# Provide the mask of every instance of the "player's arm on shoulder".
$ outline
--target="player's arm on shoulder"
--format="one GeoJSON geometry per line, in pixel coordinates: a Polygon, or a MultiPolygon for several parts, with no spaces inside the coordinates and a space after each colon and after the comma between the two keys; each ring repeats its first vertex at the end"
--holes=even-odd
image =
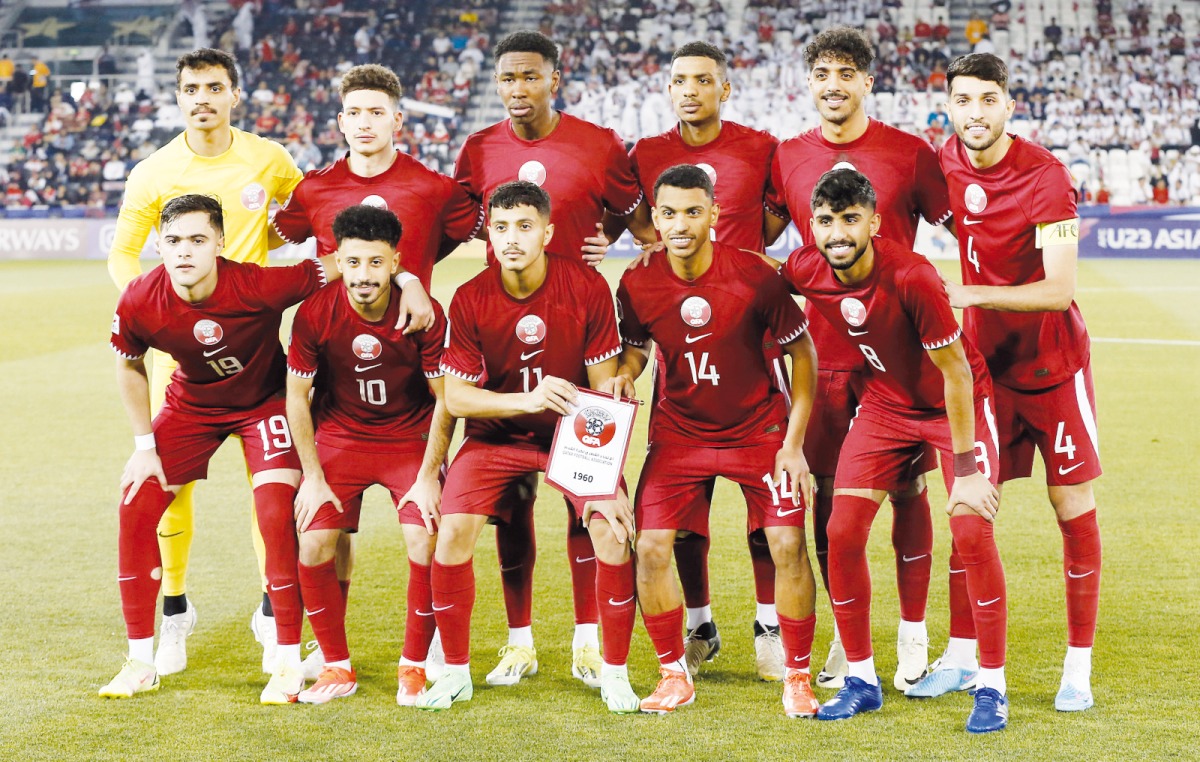
{"type": "Polygon", "coordinates": [[[418,277],[408,272],[401,267],[399,272],[394,275],[393,281],[400,291],[399,314],[395,328],[402,329],[405,335],[426,330],[434,325],[437,315],[430,297],[425,290],[418,277]]]}
{"type": "Polygon", "coordinates": [[[1035,282],[1011,286],[962,285],[947,283],[947,292],[954,307],[971,307],[1010,312],[1060,312],[1069,309],[1074,297],[1077,279],[1078,235],[1079,219],[1071,219],[1048,223],[1039,224],[1037,236],[1040,240],[1045,278],[1035,282]]]}
{"type": "Polygon", "coordinates": [[[326,482],[315,444],[315,433],[310,404],[310,398],[313,386],[313,376],[299,374],[289,366],[286,385],[286,413],[294,444],[302,466],[303,478],[294,502],[294,511],[298,531],[305,532],[322,505],[332,503],[338,511],[342,512],[342,505],[326,482]]]}
{"type": "Polygon", "coordinates": [[[143,357],[131,358],[122,355],[117,357],[117,381],[120,397],[133,431],[135,448],[124,469],[120,484],[121,491],[130,488],[124,503],[129,504],[145,481],[152,477],[156,478],[163,489],[169,489],[157,450],[151,422],[148,374],[143,357]]]}
{"type": "Polygon", "coordinates": [[[128,283],[141,274],[140,255],[152,230],[158,221],[159,207],[155,191],[147,177],[135,167],[128,178],[107,262],[110,275],[119,289],[124,290],[128,283]]]}

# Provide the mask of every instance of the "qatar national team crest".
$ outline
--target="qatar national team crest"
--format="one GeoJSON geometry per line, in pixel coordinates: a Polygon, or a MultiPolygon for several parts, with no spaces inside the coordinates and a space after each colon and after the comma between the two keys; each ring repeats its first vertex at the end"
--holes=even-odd
{"type": "Polygon", "coordinates": [[[546,326],[543,320],[536,315],[526,315],[516,324],[516,335],[523,343],[531,345],[541,343],[544,339],[546,335],[546,326]]]}
{"type": "Polygon", "coordinates": [[[193,333],[198,342],[205,346],[212,346],[220,343],[223,337],[223,330],[221,326],[214,321],[207,319],[202,319],[194,325],[193,333]]]}
{"type": "Polygon", "coordinates": [[[380,357],[382,350],[381,342],[374,336],[367,334],[360,334],[353,339],[352,350],[356,357],[364,361],[371,361],[380,357]]]}
{"type": "Polygon", "coordinates": [[[531,160],[524,163],[520,168],[518,172],[518,179],[530,182],[540,187],[545,181],[547,177],[547,171],[545,166],[540,162],[536,160],[531,160]]]}
{"type": "Polygon", "coordinates": [[[712,313],[710,304],[700,296],[693,296],[686,299],[681,306],[681,317],[686,324],[693,328],[703,327],[710,321],[712,313]]]}
{"type": "Polygon", "coordinates": [[[858,299],[851,297],[847,297],[842,300],[840,306],[840,310],[843,317],[849,325],[856,327],[862,326],[865,321],[867,316],[865,306],[858,299]]]}
{"type": "Polygon", "coordinates": [[[600,448],[611,442],[616,432],[616,422],[613,416],[605,409],[598,407],[587,407],[577,413],[574,422],[574,431],[580,442],[589,447],[600,448]]]}
{"type": "Polygon", "coordinates": [[[255,182],[249,184],[242,190],[241,197],[241,201],[244,207],[250,211],[257,211],[261,209],[266,205],[267,199],[267,194],[265,188],[260,184],[255,182]]]}
{"type": "Polygon", "coordinates": [[[372,194],[362,199],[361,204],[375,208],[382,209],[388,209],[387,201],[379,195],[372,194]]]}
{"type": "Polygon", "coordinates": [[[979,214],[983,212],[987,206],[988,200],[985,192],[983,188],[977,184],[972,183],[965,189],[964,198],[964,202],[968,211],[974,214],[979,214]]]}
{"type": "Polygon", "coordinates": [[[711,165],[707,163],[700,163],[696,165],[708,175],[711,183],[715,186],[717,182],[717,173],[715,168],[711,165]]]}

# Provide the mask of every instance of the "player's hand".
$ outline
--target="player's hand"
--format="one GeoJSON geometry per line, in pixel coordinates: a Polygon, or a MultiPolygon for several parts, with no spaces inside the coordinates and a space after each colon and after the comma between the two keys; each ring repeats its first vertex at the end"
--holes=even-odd
{"type": "Polygon", "coordinates": [[[971,301],[969,287],[943,279],[943,285],[952,307],[960,309],[973,306],[971,301]]]}
{"type": "Polygon", "coordinates": [[[798,507],[802,505],[809,507],[813,506],[813,484],[808,464],[800,447],[789,447],[785,445],[776,454],[773,478],[780,491],[780,498],[790,497],[793,506],[798,507]]]}
{"type": "Polygon", "coordinates": [[[946,509],[948,514],[952,515],[955,508],[959,505],[963,505],[988,521],[993,523],[999,508],[999,492],[982,473],[977,472],[968,476],[955,478],[946,509]]]}
{"type": "Polygon", "coordinates": [[[160,486],[164,491],[169,489],[159,456],[156,449],[135,450],[128,461],[123,472],[119,488],[122,492],[129,488],[123,504],[129,505],[142,485],[151,478],[156,478],[160,486]]]}
{"type": "Polygon", "coordinates": [[[409,489],[399,501],[398,507],[402,508],[408,503],[414,503],[419,510],[427,532],[431,536],[436,534],[440,523],[440,507],[442,492],[441,481],[435,476],[427,478],[417,478],[409,489]]]}
{"type": "Polygon", "coordinates": [[[339,513],[344,512],[343,506],[323,477],[305,478],[301,481],[294,503],[294,514],[298,532],[306,531],[322,506],[330,502],[339,513]]]}
{"type": "Polygon", "coordinates": [[[524,408],[526,413],[535,414],[549,410],[565,416],[569,414],[572,406],[577,398],[577,390],[575,386],[566,380],[552,376],[547,376],[530,392],[526,393],[527,403],[524,408]]]}
{"type": "Polygon", "coordinates": [[[584,262],[589,265],[595,267],[603,260],[606,255],[608,246],[612,243],[605,234],[602,224],[598,222],[596,225],[596,235],[584,238],[584,244],[581,248],[582,256],[584,262]]]}
{"type": "Polygon", "coordinates": [[[634,237],[634,244],[640,248],[640,252],[635,256],[633,260],[627,268],[627,270],[631,270],[637,267],[649,264],[654,253],[665,249],[665,245],[660,241],[656,241],[649,243],[643,243],[638,239],[634,237]]]}
{"type": "Polygon", "coordinates": [[[630,542],[635,537],[636,533],[633,510],[626,493],[622,489],[615,499],[607,500],[590,501],[585,504],[583,522],[585,528],[595,513],[601,513],[608,522],[618,543],[623,544],[630,542]]]}
{"type": "Polygon", "coordinates": [[[611,394],[615,400],[623,397],[629,399],[634,399],[636,394],[636,389],[633,379],[626,375],[622,374],[618,374],[602,382],[596,391],[605,394],[611,394]]]}
{"type": "Polygon", "coordinates": [[[399,313],[396,329],[402,329],[405,335],[426,330],[434,325],[435,319],[435,313],[431,300],[419,281],[411,281],[401,289],[399,313]]]}

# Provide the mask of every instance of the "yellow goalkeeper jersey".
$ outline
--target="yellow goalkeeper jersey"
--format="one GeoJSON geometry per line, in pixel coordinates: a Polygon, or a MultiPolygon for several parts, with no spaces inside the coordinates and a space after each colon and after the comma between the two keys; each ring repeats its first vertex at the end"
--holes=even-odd
{"type": "Polygon", "coordinates": [[[285,203],[303,175],[283,146],[271,140],[231,127],[233,138],[230,148],[215,158],[199,156],[189,149],[184,132],[136,165],[129,175],[108,260],[109,272],[120,290],[141,273],[139,257],[152,228],[157,228],[162,207],[172,198],[189,193],[209,194],[219,198],[223,210],[225,234],[224,256],[234,261],[267,264],[270,201],[285,203]]]}

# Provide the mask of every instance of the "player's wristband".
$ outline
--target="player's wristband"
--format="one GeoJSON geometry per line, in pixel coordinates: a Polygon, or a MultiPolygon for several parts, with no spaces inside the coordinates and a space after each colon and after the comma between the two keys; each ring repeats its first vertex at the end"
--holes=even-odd
{"type": "Polygon", "coordinates": [[[978,472],[977,463],[975,453],[973,451],[962,453],[955,453],[953,456],[953,468],[955,477],[963,477],[970,476],[978,472]]]}
{"type": "Polygon", "coordinates": [[[393,280],[397,288],[401,289],[409,283],[420,280],[417,276],[409,272],[403,272],[395,276],[393,280]]]}
{"type": "Polygon", "coordinates": [[[151,450],[156,449],[155,435],[152,433],[142,435],[135,435],[134,438],[135,450],[138,451],[151,450]]]}

